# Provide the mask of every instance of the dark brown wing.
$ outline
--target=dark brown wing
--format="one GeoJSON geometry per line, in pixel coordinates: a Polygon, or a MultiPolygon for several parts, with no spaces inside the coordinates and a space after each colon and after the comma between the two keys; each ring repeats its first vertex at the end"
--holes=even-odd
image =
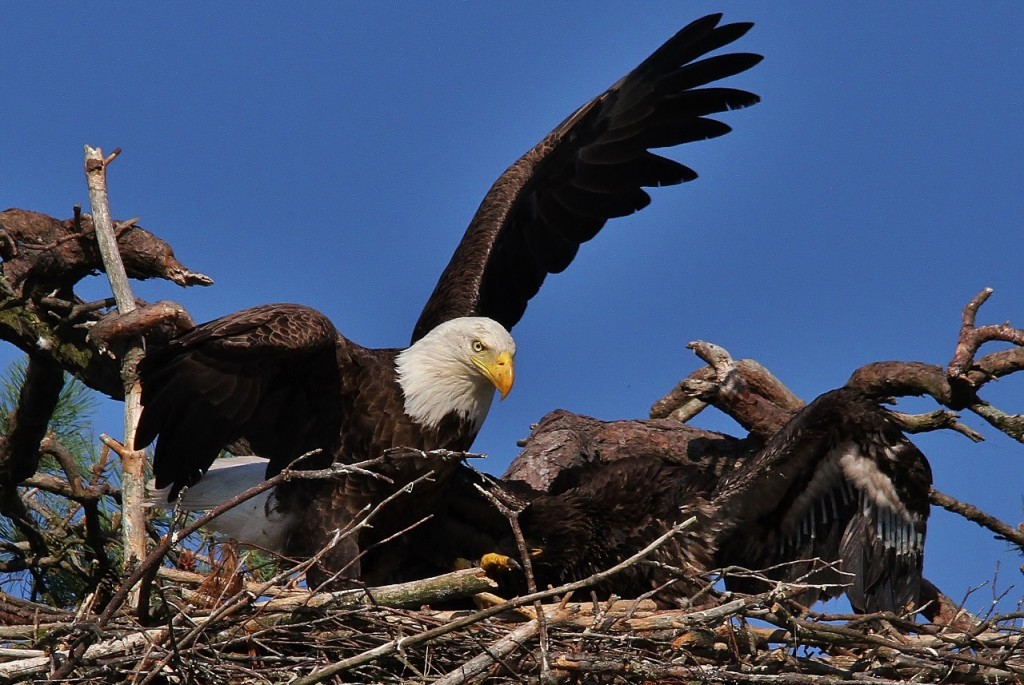
{"type": "MultiPolygon", "coordinates": [[[[905,436],[887,411],[855,390],[845,388],[826,393],[800,411],[741,472],[723,484],[713,502],[731,531],[721,545],[719,563],[757,569],[788,563],[772,577],[794,581],[810,571],[814,565],[793,562],[815,558],[836,563],[840,574],[830,569],[805,578],[805,582],[845,584],[850,603],[857,611],[898,610],[918,599],[932,474],[926,458],[905,436]]],[[[734,580],[732,586],[747,590],[759,589],[734,580]]],[[[843,588],[819,594],[837,596],[843,588]]],[[[805,600],[817,599],[817,593],[811,593],[805,600]]]]}
{"type": "Polygon", "coordinates": [[[143,408],[135,445],[145,448],[159,435],[154,457],[154,473],[158,489],[172,484],[171,500],[181,488],[197,482],[223,448],[242,439],[253,453],[269,458],[268,475],[272,475],[299,456],[318,447],[328,450],[320,462],[331,460],[330,448],[338,441],[341,417],[339,410],[342,378],[338,361],[339,346],[359,347],[341,338],[331,322],[316,310],[296,305],[271,304],[244,310],[199,326],[160,349],[149,353],[139,366],[143,408]]]}
{"type": "Polygon", "coordinates": [[[759,55],[736,53],[699,59],[745,34],[752,24],[742,23],[717,26],[722,15],[712,15],[689,24],[615,85],[582,107],[507,170],[489,190],[426,305],[413,332],[414,341],[445,320],[461,316],[488,316],[510,329],[521,317],[529,299],[535,295],[547,274],[561,272],[571,263],[580,244],[594,237],[608,219],[633,213],[651,202],[643,187],[672,185],[695,179],[696,173],[678,162],[653,154],[648,150],[717,137],[731,129],[707,115],[752,105],[760,98],[742,90],[702,86],[744,71],[760,61],[759,55]]]}

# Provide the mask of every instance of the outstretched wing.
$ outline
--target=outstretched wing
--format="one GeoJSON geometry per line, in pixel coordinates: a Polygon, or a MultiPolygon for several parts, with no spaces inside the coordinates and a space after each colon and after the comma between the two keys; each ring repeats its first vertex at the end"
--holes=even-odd
{"type": "Polygon", "coordinates": [[[651,202],[643,187],[673,185],[694,179],[698,175],[685,165],[649,152],[653,148],[668,147],[724,135],[731,127],[707,116],[759,102],[757,95],[737,89],[703,86],[744,71],[761,61],[761,56],[742,52],[703,58],[706,54],[738,39],[751,28],[749,22],[717,26],[722,15],[711,15],[686,26],[620,81],[575,112],[503,174],[489,190],[426,305],[413,332],[414,342],[444,320],[462,316],[488,316],[510,329],[517,323],[548,273],[559,273],[571,263],[580,244],[594,237],[608,219],[633,213],[651,202]]]}
{"type": "MultiPolygon", "coordinates": [[[[830,590],[809,593],[807,600],[817,599],[817,595],[836,596],[845,589],[852,606],[858,611],[899,610],[918,599],[932,474],[926,458],[906,437],[889,413],[857,390],[844,388],[826,393],[800,411],[739,474],[724,483],[714,501],[736,526],[720,549],[720,562],[758,569],[780,566],[770,576],[779,579],[836,585],[830,590]],[[822,568],[821,563],[802,563],[812,558],[833,566],[822,568]]],[[[753,589],[749,583],[740,589],[753,589]]],[[[734,587],[745,583],[732,581],[734,587]]]]}
{"type": "MultiPolygon", "coordinates": [[[[156,488],[171,486],[170,499],[174,499],[181,488],[196,483],[226,446],[242,439],[251,451],[269,459],[268,476],[280,470],[297,457],[318,447],[327,450],[338,439],[340,414],[335,410],[340,400],[338,344],[354,345],[340,337],[332,323],[316,310],[297,305],[271,304],[244,310],[201,325],[145,357],[139,367],[143,409],[136,437],[136,447],[146,447],[159,435],[154,457],[156,488]]],[[[329,462],[332,456],[328,451],[317,462],[329,462]]]]}

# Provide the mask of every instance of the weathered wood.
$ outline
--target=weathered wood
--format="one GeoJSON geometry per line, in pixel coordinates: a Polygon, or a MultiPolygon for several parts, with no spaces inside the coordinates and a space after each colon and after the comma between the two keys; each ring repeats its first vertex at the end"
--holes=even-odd
{"type": "MultiPolygon", "coordinates": [[[[122,359],[121,375],[124,386],[124,441],[125,451],[121,458],[121,466],[123,563],[126,569],[134,569],[146,555],[145,470],[145,453],[134,449],[134,438],[141,412],[141,387],[138,382],[137,366],[144,353],[141,338],[128,342],[122,359]]],[[[135,310],[136,304],[120,253],[110,210],[106,180],[106,167],[121,151],[116,149],[110,158],[105,158],[101,149],[85,146],[85,169],[95,228],[95,234],[104,267],[120,314],[128,314],[135,310]]]]}

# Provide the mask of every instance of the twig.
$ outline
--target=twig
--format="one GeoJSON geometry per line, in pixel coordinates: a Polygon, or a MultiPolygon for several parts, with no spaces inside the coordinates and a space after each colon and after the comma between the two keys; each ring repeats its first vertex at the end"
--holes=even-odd
{"type": "MultiPolygon", "coordinates": [[[[434,685],[460,685],[482,673],[492,665],[509,655],[540,634],[542,625],[556,626],[570,619],[575,614],[561,605],[548,612],[537,613],[537,618],[519,627],[488,647],[484,652],[460,665],[457,669],[434,681],[434,685]]],[[[541,679],[542,683],[545,675],[542,669],[541,679]]]]}
{"type": "MultiPolygon", "coordinates": [[[[349,522],[344,531],[346,535],[357,535],[360,530],[371,526],[372,522],[379,512],[396,499],[412,492],[416,485],[433,479],[434,472],[429,470],[406,484],[372,506],[368,505],[349,522]]],[[[430,517],[426,517],[362,550],[341,569],[332,569],[333,574],[320,585],[326,585],[332,582],[352,565],[359,561],[372,549],[383,543],[400,536],[423,522],[430,517]]],[[[377,464],[385,461],[390,458],[384,455],[375,459],[355,465],[344,466],[336,463],[331,466],[335,469],[340,468],[349,469],[350,473],[379,478],[389,483],[393,480],[373,471],[365,470],[364,465],[372,463],[377,464]]],[[[304,478],[308,472],[297,470],[292,472],[291,477],[297,477],[304,478]]],[[[326,469],[319,472],[333,474],[333,469],[326,469]]]]}
{"type": "Polygon", "coordinates": [[[268,600],[254,606],[269,611],[287,611],[301,607],[334,608],[357,605],[416,608],[434,602],[441,602],[464,597],[496,587],[496,582],[486,576],[483,570],[478,568],[468,568],[420,580],[371,588],[361,588],[322,593],[306,592],[268,600]]]}
{"type": "MultiPolygon", "coordinates": [[[[139,685],[147,685],[159,676],[164,666],[168,665],[179,649],[190,647],[208,627],[216,621],[237,612],[244,606],[244,601],[248,595],[248,591],[244,588],[231,597],[208,616],[196,622],[192,630],[179,640],[174,641],[174,650],[169,652],[149,673],[139,685]]],[[[340,531],[335,531],[334,535],[327,545],[314,557],[298,564],[294,567],[278,573],[264,584],[266,588],[272,587],[291,574],[304,571],[319,561],[319,559],[338,543],[342,536],[340,531]]],[[[187,615],[183,613],[178,616],[187,615]]]]}
{"type": "Polygon", "coordinates": [[[984,402],[972,403],[968,408],[974,413],[1005,434],[1019,442],[1024,442],[1024,414],[1010,414],[984,402]]]}
{"type": "MultiPolygon", "coordinates": [[[[702,611],[653,611],[648,605],[636,616],[631,602],[620,602],[608,608],[608,620],[597,624],[589,603],[543,605],[552,634],[554,668],[567,670],[583,679],[617,675],[624,682],[677,680],[687,673],[696,680],[804,685],[873,682],[1014,682],[1023,676],[1021,614],[1002,615],[969,632],[942,630],[885,613],[862,616],[803,614],[786,598],[801,590],[786,583],[764,594],[734,599],[702,611]],[[733,622],[713,628],[730,617],[761,617],[781,627],[760,629],[733,622]]],[[[536,637],[536,623],[512,628],[500,620],[470,623],[442,640],[419,641],[422,632],[465,617],[451,612],[404,612],[369,606],[349,610],[333,605],[296,614],[286,605],[275,611],[254,605],[252,591],[231,596],[225,605],[204,615],[202,605],[182,608],[166,628],[149,633],[149,642],[138,642],[139,625],[117,623],[103,630],[127,639],[103,639],[104,657],[89,649],[90,670],[82,679],[104,678],[118,682],[145,674],[145,683],[167,676],[202,682],[240,680],[263,682],[291,679],[326,661],[360,658],[343,677],[345,681],[401,683],[415,673],[417,682],[433,681],[438,671],[454,683],[479,680],[493,662],[505,670],[488,675],[496,682],[520,682],[537,677],[531,649],[519,661],[509,657],[536,637]],[[384,639],[399,646],[394,651],[371,654],[363,645],[384,639]],[[270,614],[261,620],[245,615],[227,620],[242,609],[270,614]],[[481,634],[504,631],[480,650],[481,634]],[[185,636],[174,636],[183,627],[185,636]]],[[[0,672],[41,673],[48,668],[35,652],[25,650],[24,658],[0,668],[0,672]]],[[[21,629],[21,639],[32,639],[33,633],[21,629]]]]}
{"type": "Polygon", "coordinates": [[[1012,328],[1009,324],[976,326],[976,317],[978,311],[994,292],[992,288],[984,288],[964,307],[958,343],[952,359],[948,367],[948,372],[951,377],[960,378],[966,377],[978,350],[985,342],[1000,340],[1020,346],[1024,345],[1024,331],[1012,328]]]}
{"type": "Polygon", "coordinates": [[[980,433],[960,422],[957,413],[947,410],[939,409],[931,412],[919,414],[910,414],[889,410],[894,419],[899,423],[902,430],[909,433],[921,433],[945,429],[949,429],[962,434],[974,442],[981,442],[985,439],[980,433]]]}
{"type": "MultiPolygon", "coordinates": [[[[182,538],[201,528],[214,518],[288,479],[294,472],[287,468],[273,477],[249,489],[230,499],[201,516],[181,531],[168,534],[122,584],[97,619],[97,625],[101,628],[107,624],[124,603],[135,586],[158,565],[165,554],[182,538]]],[[[92,634],[87,634],[80,637],[69,651],[68,660],[55,672],[54,678],[65,678],[72,672],[91,641],[92,634]]],[[[379,459],[373,459],[353,465],[354,468],[363,468],[374,463],[378,463],[379,459]]],[[[292,463],[300,461],[308,455],[302,455],[292,463]]],[[[338,472],[342,472],[344,468],[339,465],[338,472]]]]}

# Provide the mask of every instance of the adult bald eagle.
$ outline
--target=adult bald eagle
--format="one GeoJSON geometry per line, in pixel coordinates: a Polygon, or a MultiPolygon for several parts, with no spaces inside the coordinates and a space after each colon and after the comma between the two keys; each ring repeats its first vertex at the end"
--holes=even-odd
{"type": "MultiPolygon", "coordinates": [[[[705,443],[702,453],[668,458],[663,451],[607,462],[580,463],[557,474],[548,492],[531,495],[520,486],[514,493],[530,501],[518,518],[529,548],[539,551],[532,564],[539,587],[580,580],[623,561],[691,515],[698,521],[655,551],[649,563],[635,564],[595,589],[632,598],[648,592],[667,605],[686,602],[705,585],[711,569],[738,566],[756,571],[768,568],[768,578],[831,586],[824,590],[811,589],[801,596],[807,602],[846,593],[856,612],[899,611],[919,599],[931,475],[926,457],[909,441],[888,412],[858,390],[843,387],[823,395],[798,412],[764,447],[737,460],[735,440],[715,448],[705,443]]],[[[763,582],[735,575],[726,579],[731,590],[758,591],[770,589],[763,582]]],[[[477,545],[519,555],[507,534],[503,541],[478,540],[477,545]]],[[[513,591],[524,590],[521,578],[513,591]]],[[[497,485],[514,485],[507,478],[497,485]]]]}
{"type": "MultiPolygon", "coordinates": [[[[707,115],[756,104],[758,97],[746,91],[707,85],[753,67],[761,56],[743,53],[706,56],[746,34],[750,23],[719,25],[720,15],[711,15],[686,26],[625,77],[576,111],[505,172],[488,191],[415,325],[410,348],[370,350],[344,338],[324,315],[299,305],[265,305],[201,325],[148,356],[140,365],[143,411],[135,443],[144,447],[158,437],[154,458],[155,483],[174,498],[183,487],[196,485],[224,447],[237,444],[269,461],[262,475],[271,476],[307,450],[323,448],[323,455],[302,465],[315,468],[331,461],[350,463],[376,456],[389,447],[468,449],[488,411],[495,388],[504,395],[512,387],[515,346],[508,334],[547,275],[568,267],[580,244],[594,237],[608,219],[633,213],[650,203],[644,187],[679,184],[697,177],[690,168],[649,151],[724,135],[731,128],[707,115]]],[[[236,538],[282,539],[287,552],[305,556],[320,548],[323,534],[387,492],[378,480],[350,477],[340,484],[286,483],[264,505],[271,521],[231,532],[236,538]]],[[[415,488],[415,507],[392,507],[387,523],[377,522],[372,535],[381,536],[427,511],[455,463],[421,460],[396,463],[386,473],[398,488],[429,468],[435,470],[434,484],[415,488]]],[[[218,469],[217,482],[240,488],[252,477],[253,465],[237,463],[238,470],[218,469]]],[[[348,548],[326,564],[338,569],[352,552],[348,548]]]]}

